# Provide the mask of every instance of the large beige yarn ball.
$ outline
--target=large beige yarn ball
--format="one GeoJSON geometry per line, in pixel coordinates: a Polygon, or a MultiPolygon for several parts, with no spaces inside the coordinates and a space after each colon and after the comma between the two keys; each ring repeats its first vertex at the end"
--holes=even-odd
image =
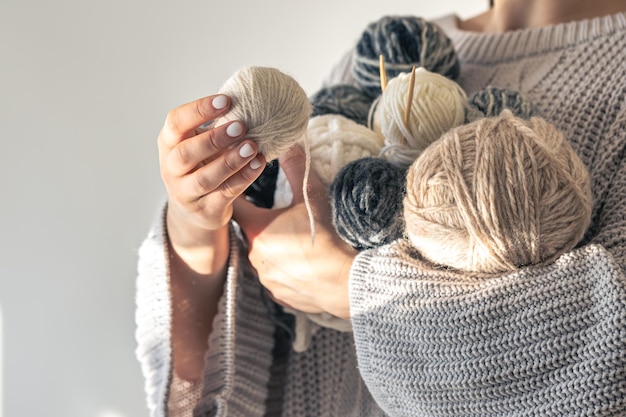
{"type": "Polygon", "coordinates": [[[578,244],[589,226],[592,206],[589,174],[586,168],[563,135],[555,126],[538,117],[524,120],[514,117],[508,109],[499,116],[481,119],[451,130],[425,150],[407,172],[407,194],[403,203],[407,236],[415,248],[427,259],[434,263],[464,271],[491,273],[515,270],[521,267],[549,262],[578,244]]]}

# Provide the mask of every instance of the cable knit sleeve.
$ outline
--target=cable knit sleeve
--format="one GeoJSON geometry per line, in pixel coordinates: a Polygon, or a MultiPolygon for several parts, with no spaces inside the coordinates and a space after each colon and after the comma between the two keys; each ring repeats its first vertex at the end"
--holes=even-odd
{"type": "Polygon", "coordinates": [[[626,281],[612,255],[601,246],[589,245],[564,255],[551,265],[526,268],[514,273],[489,277],[459,275],[449,271],[429,269],[405,243],[397,243],[388,247],[361,253],[353,264],[350,292],[354,333],[360,372],[373,397],[389,416],[483,416],[487,415],[554,416],[570,415],[589,416],[617,416],[626,413],[623,393],[626,388],[626,281]]]}

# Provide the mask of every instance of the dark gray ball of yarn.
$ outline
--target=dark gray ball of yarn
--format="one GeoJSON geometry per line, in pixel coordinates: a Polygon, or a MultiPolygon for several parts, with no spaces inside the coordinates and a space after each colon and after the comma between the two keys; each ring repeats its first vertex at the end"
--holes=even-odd
{"type": "Polygon", "coordinates": [[[329,195],[332,211],[332,219],[335,229],[341,238],[358,250],[374,248],[394,241],[402,237],[404,228],[402,204],[405,191],[405,171],[383,159],[374,157],[367,157],[350,162],[341,169],[331,184],[329,191],[329,195]]]}
{"type": "Polygon", "coordinates": [[[379,20],[369,24],[357,44],[352,68],[357,84],[369,94],[375,97],[381,93],[379,56],[383,54],[386,74],[388,80],[403,72],[410,72],[413,66],[421,67],[454,80],[458,77],[460,66],[457,55],[451,40],[439,26],[422,18],[413,16],[385,16],[379,20]]]}
{"type": "Polygon", "coordinates": [[[532,103],[524,98],[519,92],[493,86],[489,86],[469,96],[467,103],[465,122],[468,123],[483,117],[491,117],[498,116],[503,110],[508,109],[517,117],[528,120],[533,116],[537,115],[536,109],[532,103]]]}
{"type": "Polygon", "coordinates": [[[309,100],[312,106],[312,117],[327,114],[334,114],[341,115],[361,125],[367,126],[368,119],[368,115],[373,98],[360,89],[352,85],[346,84],[340,84],[327,87],[322,89],[312,96],[309,100]]]}

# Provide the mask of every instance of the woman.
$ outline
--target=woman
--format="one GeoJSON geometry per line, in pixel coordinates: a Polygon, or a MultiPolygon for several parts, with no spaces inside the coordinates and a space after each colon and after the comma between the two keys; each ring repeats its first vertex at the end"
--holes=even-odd
{"type": "MultiPolygon", "coordinates": [[[[237,121],[205,132],[199,126],[229,111],[229,98],[218,94],[173,109],[159,136],[161,173],[169,194],[166,211],[141,247],[137,292],[138,355],[145,373],[149,407],[153,416],[205,415],[366,416],[461,415],[622,415],[626,412],[625,325],[626,295],[623,285],[626,268],[626,99],[626,2],[621,0],[586,2],[574,0],[497,0],[487,12],[463,22],[451,15],[437,21],[452,39],[462,64],[459,82],[468,94],[490,85],[517,90],[538,106],[540,114],[564,132],[590,171],[594,204],[591,226],[582,247],[568,258],[571,262],[528,281],[538,283],[522,291],[516,303],[504,292],[475,292],[462,310],[444,310],[445,314],[463,311],[454,320],[423,309],[415,264],[387,248],[357,253],[338,238],[328,220],[325,198],[314,198],[323,188],[314,176],[309,184],[318,222],[313,247],[302,195],[295,194],[293,207],[274,211],[261,210],[237,198],[259,176],[266,161],[252,141],[245,138],[245,126],[237,121]],[[263,300],[261,282],[277,303],[309,312],[326,312],[352,320],[354,334],[321,329],[306,352],[293,353],[263,300]],[[436,345],[414,331],[423,329],[422,315],[432,314],[434,336],[443,335],[436,345]],[[545,274],[563,275],[564,288],[541,291],[545,274]],[[596,346],[611,347],[612,356],[596,346]],[[230,223],[233,214],[241,230],[230,223]]],[[[294,190],[301,190],[303,155],[296,147],[280,160],[294,190]]],[[[352,82],[348,60],[335,67],[328,82],[352,82]]],[[[449,307],[457,305],[445,296],[456,287],[438,292],[449,307]]]]}

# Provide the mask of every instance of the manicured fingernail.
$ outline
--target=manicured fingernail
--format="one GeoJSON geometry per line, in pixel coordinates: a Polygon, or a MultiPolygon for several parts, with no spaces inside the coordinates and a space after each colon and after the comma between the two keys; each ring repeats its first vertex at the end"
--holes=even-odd
{"type": "Polygon", "coordinates": [[[215,109],[219,110],[224,108],[227,104],[227,100],[226,96],[222,95],[217,95],[219,96],[214,97],[212,101],[212,105],[215,109]]]}
{"type": "Polygon", "coordinates": [[[256,158],[252,160],[251,161],[249,165],[251,169],[256,170],[262,165],[260,161],[256,158]]]}
{"type": "Polygon", "coordinates": [[[246,143],[240,149],[239,153],[242,158],[246,158],[254,154],[254,150],[250,144],[246,143]]]}
{"type": "Polygon", "coordinates": [[[228,126],[226,130],[226,133],[231,137],[238,137],[243,131],[243,127],[241,123],[239,122],[234,122],[228,126]]]}

